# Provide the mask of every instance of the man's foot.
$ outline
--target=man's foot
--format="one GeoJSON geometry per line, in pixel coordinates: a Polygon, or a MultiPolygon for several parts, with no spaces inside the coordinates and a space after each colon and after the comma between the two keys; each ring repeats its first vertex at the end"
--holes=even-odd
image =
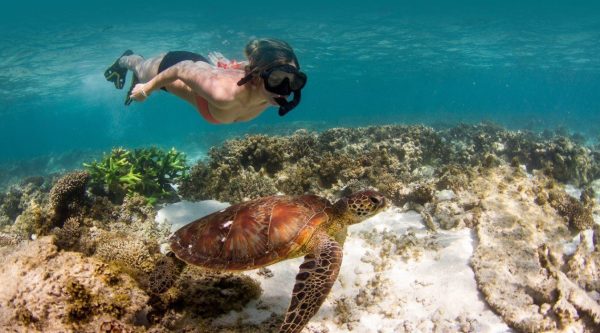
{"type": "Polygon", "coordinates": [[[135,85],[139,83],[139,80],[135,74],[133,74],[133,76],[131,84],[126,96],[124,105],[125,104],[126,106],[130,105],[133,100],[130,98],[132,91],[135,86],[135,85]]]}
{"type": "Polygon", "coordinates": [[[119,63],[120,58],[124,56],[128,56],[134,53],[130,50],[126,50],[104,73],[106,80],[113,82],[117,89],[122,89],[124,85],[126,79],[127,69],[120,66],[119,63]]]}

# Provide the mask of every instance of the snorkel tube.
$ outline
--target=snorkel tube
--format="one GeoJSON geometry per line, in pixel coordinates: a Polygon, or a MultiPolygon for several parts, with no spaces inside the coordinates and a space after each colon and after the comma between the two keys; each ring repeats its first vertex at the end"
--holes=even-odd
{"type": "Polygon", "coordinates": [[[241,79],[237,82],[237,86],[241,86],[247,83],[253,79],[254,75],[254,70],[247,75],[241,79]]]}
{"type": "Polygon", "coordinates": [[[280,97],[275,98],[275,100],[279,105],[280,107],[278,111],[279,116],[283,116],[285,115],[293,109],[300,103],[301,97],[301,90],[296,90],[292,92],[294,96],[292,101],[289,101],[284,98],[280,97]]]}

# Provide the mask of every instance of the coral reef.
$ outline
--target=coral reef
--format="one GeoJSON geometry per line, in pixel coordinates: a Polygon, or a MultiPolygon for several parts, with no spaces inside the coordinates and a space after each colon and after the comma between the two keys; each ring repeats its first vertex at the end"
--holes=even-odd
{"type": "MultiPolygon", "coordinates": [[[[206,271],[195,267],[183,266],[181,262],[165,257],[157,262],[156,270],[149,275],[148,288],[153,294],[150,302],[152,308],[147,317],[153,328],[148,331],[168,332],[173,331],[226,332],[238,332],[229,328],[221,330],[210,324],[211,319],[228,313],[232,311],[239,311],[250,301],[257,299],[261,293],[260,287],[256,281],[244,275],[206,271]]],[[[239,328],[240,332],[253,331],[251,327],[245,325],[239,328]]]]}
{"type": "Polygon", "coordinates": [[[12,246],[16,245],[22,241],[23,239],[18,236],[19,235],[4,233],[0,233],[0,247],[8,246],[12,246]]]}
{"type": "Polygon", "coordinates": [[[30,178],[19,187],[11,187],[5,201],[15,207],[14,214],[6,214],[8,218],[4,226],[0,225],[6,233],[12,234],[16,237],[24,239],[48,234],[55,227],[61,227],[69,218],[78,219],[85,215],[88,208],[86,193],[86,185],[90,176],[85,172],[74,171],[66,174],[55,181],[53,186],[49,191],[40,185],[45,182],[30,178]]]}
{"type": "Polygon", "coordinates": [[[13,224],[8,226],[6,229],[9,233],[14,234],[23,239],[28,239],[42,235],[49,231],[54,224],[51,211],[45,206],[36,202],[30,202],[28,206],[15,220],[13,224]]]}
{"type": "MultiPolygon", "coordinates": [[[[12,278],[20,282],[22,276],[28,279],[27,274],[13,272],[34,266],[43,271],[31,276],[31,280],[39,279],[40,283],[47,283],[53,265],[77,271],[71,274],[59,275],[60,290],[50,281],[51,294],[59,297],[54,304],[43,299],[37,304],[34,299],[37,292],[46,293],[46,289],[24,285],[32,294],[26,303],[10,304],[0,312],[3,327],[9,327],[15,320],[28,331],[127,332],[144,331],[143,325],[149,327],[152,321],[155,330],[164,331],[166,325],[170,327],[186,326],[197,329],[199,315],[203,318],[215,316],[240,307],[260,295],[260,290],[253,281],[242,276],[218,276],[196,271],[181,274],[182,264],[160,253],[160,243],[170,232],[168,225],[160,225],[155,222],[156,211],[145,197],[135,192],[128,194],[119,205],[111,202],[107,197],[86,193],[86,185],[90,176],[85,172],[71,172],[59,178],[51,190],[40,186],[41,182],[29,181],[11,189],[0,198],[6,220],[0,235],[0,251],[15,260],[5,267],[10,270],[4,278],[12,278]],[[139,294],[139,309],[133,317],[129,312],[130,302],[116,285],[123,283],[123,277],[128,278],[123,288],[139,294]],[[40,309],[55,306],[48,314],[40,309]],[[111,292],[109,288],[118,289],[119,293],[111,292]],[[41,237],[52,233],[55,237],[41,237]],[[92,265],[96,273],[81,273],[92,271],[92,265]],[[37,260],[26,259],[33,255],[37,260]],[[27,251],[29,256],[23,256],[23,251],[27,251]],[[25,240],[38,238],[33,242],[25,240]],[[59,321],[55,326],[51,321],[59,321]]],[[[25,296],[5,296],[17,301],[25,296]]]]}
{"type": "Polygon", "coordinates": [[[54,231],[55,237],[55,244],[61,249],[65,249],[67,250],[77,248],[81,239],[82,232],[81,227],[81,222],[79,218],[71,217],[66,220],[61,228],[56,228],[54,231]]]}
{"type": "Polygon", "coordinates": [[[157,251],[153,253],[151,247],[146,242],[139,238],[135,238],[127,235],[119,235],[114,233],[104,232],[98,229],[97,240],[94,254],[106,262],[115,264],[124,270],[129,272],[134,275],[152,272],[154,268],[155,262],[154,255],[157,251]]]}
{"type": "Polygon", "coordinates": [[[142,282],[146,284],[147,290],[152,294],[158,295],[164,293],[175,284],[177,280],[182,276],[180,276],[185,264],[172,256],[165,256],[159,258],[156,260],[152,269],[147,276],[145,281],[142,282]]]}
{"type": "Polygon", "coordinates": [[[191,199],[216,198],[225,201],[236,202],[278,192],[289,194],[320,193],[331,197],[346,186],[357,182],[376,187],[388,187],[389,179],[411,178],[410,173],[417,167],[427,163],[435,156],[434,152],[438,147],[438,139],[433,130],[423,127],[390,127],[354,129],[332,129],[319,134],[299,131],[288,137],[277,137],[267,140],[260,136],[248,136],[244,139],[228,141],[222,147],[213,149],[209,153],[209,160],[198,164],[192,168],[190,175],[181,185],[180,192],[184,197],[191,199]],[[277,153],[269,155],[261,153],[256,157],[250,158],[243,156],[244,151],[257,150],[277,153]],[[273,160],[265,160],[268,155],[273,160]]]}
{"type": "Polygon", "coordinates": [[[139,325],[137,318],[145,312],[147,297],[126,274],[114,274],[116,281],[107,284],[102,277],[112,273],[107,266],[99,261],[73,252],[58,252],[50,237],[44,237],[34,241],[22,244],[11,254],[0,259],[0,280],[3,286],[0,290],[0,329],[4,331],[53,332],[96,332],[97,326],[96,319],[106,316],[120,320],[124,326],[133,331],[135,325],[139,325]]]}
{"type": "Polygon", "coordinates": [[[44,197],[43,193],[47,192],[46,181],[43,177],[28,177],[20,182],[18,185],[14,185],[9,187],[6,192],[0,194],[0,227],[11,225],[22,212],[33,202],[39,205],[43,205],[44,197]]]}
{"type": "MultiPolygon", "coordinates": [[[[435,130],[424,126],[384,126],[360,128],[333,128],[316,134],[302,129],[288,136],[249,135],[212,148],[206,160],[198,162],[187,175],[184,155],[174,150],[165,153],[155,148],[135,150],[115,149],[102,160],[86,165],[87,172],[72,172],[55,179],[31,177],[0,194],[0,252],[4,265],[0,265],[0,279],[9,281],[6,288],[0,288],[0,329],[53,332],[167,332],[171,331],[224,332],[261,332],[276,329],[281,321],[280,311],[258,323],[214,324],[211,319],[241,309],[262,294],[258,281],[273,279],[273,273],[265,270],[254,275],[221,274],[183,266],[181,262],[161,252],[161,243],[169,236],[169,226],[156,224],[154,203],[178,199],[170,184],[180,182],[179,194],[188,200],[216,199],[237,202],[277,193],[294,194],[312,193],[331,198],[371,186],[384,193],[401,211],[414,210],[426,228],[400,233],[375,228],[355,235],[374,252],[361,254],[361,268],[375,273],[367,279],[354,281],[350,270],[340,277],[341,282],[361,287],[330,301],[331,316],[340,328],[360,330],[361,313],[372,312],[384,318],[399,318],[394,327],[397,332],[427,330],[433,325],[442,330],[476,332],[484,325],[472,313],[449,316],[432,310],[428,319],[411,320],[394,298],[393,266],[409,266],[429,252],[443,257],[447,233],[473,228],[476,248],[471,263],[478,285],[486,301],[511,327],[524,332],[555,330],[591,332],[599,329],[600,229],[594,221],[598,206],[600,168],[598,147],[586,147],[574,136],[509,131],[490,124],[479,124],[435,130]],[[565,193],[564,182],[583,187],[582,195],[576,198],[565,193]],[[567,252],[564,246],[580,231],[581,239],[575,251],[567,252]]],[[[307,331],[327,331],[322,323],[307,326],[307,331]]],[[[426,288],[415,281],[415,288],[426,288]]]]}
{"type": "Polygon", "coordinates": [[[548,138],[541,135],[527,132],[512,132],[490,124],[460,125],[449,129],[437,130],[422,126],[382,126],[351,129],[347,128],[333,128],[320,133],[311,133],[301,130],[289,136],[277,137],[254,135],[226,142],[221,146],[210,150],[207,161],[201,161],[192,168],[189,176],[181,184],[180,193],[184,198],[192,200],[215,199],[230,202],[237,202],[275,193],[298,194],[309,192],[332,197],[353,184],[377,188],[398,205],[414,200],[424,200],[415,193],[406,193],[407,184],[413,184],[414,188],[430,188],[458,190],[469,181],[469,170],[476,165],[491,168],[507,163],[526,166],[527,170],[541,169],[558,181],[583,185],[600,176],[596,151],[577,143],[572,138],[558,135],[548,138]]]}
{"type": "MultiPolygon", "coordinates": [[[[563,272],[559,269],[560,262],[555,259],[555,256],[548,246],[541,246],[538,251],[540,262],[553,282],[552,286],[556,291],[556,301],[552,309],[557,316],[561,328],[572,327],[580,331],[597,331],[600,326],[600,305],[594,297],[589,295],[586,289],[579,286],[573,281],[563,272]]],[[[597,293],[597,288],[591,289],[597,293]]],[[[585,269],[589,272],[591,270],[585,269]]]]}

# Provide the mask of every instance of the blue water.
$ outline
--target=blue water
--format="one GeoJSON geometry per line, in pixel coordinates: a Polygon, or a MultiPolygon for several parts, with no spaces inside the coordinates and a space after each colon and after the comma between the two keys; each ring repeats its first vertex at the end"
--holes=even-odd
{"type": "Polygon", "coordinates": [[[19,1],[19,4],[3,5],[0,18],[0,162],[85,150],[107,150],[114,145],[131,147],[151,145],[206,148],[228,136],[290,126],[313,128],[378,124],[451,124],[462,122],[492,121],[512,129],[540,129],[563,127],[596,139],[600,133],[600,1],[537,1],[545,5],[521,1],[419,1],[374,1],[327,5],[320,1],[228,1],[207,4],[201,1],[91,1],[86,4],[73,4],[69,1],[19,1]],[[124,91],[117,90],[102,77],[103,70],[126,48],[149,57],[168,50],[188,50],[205,54],[210,51],[219,51],[232,59],[242,59],[244,44],[253,37],[275,37],[288,41],[296,50],[302,69],[310,76],[301,105],[282,119],[273,108],[249,123],[221,126],[207,124],[192,107],[166,93],[155,94],[146,102],[124,107],[124,91]]]}

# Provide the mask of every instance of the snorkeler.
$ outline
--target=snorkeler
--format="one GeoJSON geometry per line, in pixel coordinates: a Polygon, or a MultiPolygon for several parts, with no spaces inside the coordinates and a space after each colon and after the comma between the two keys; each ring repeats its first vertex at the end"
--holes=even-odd
{"type": "Polygon", "coordinates": [[[129,105],[132,100],[144,101],[156,90],[163,89],[187,101],[194,106],[207,121],[214,124],[248,121],[258,116],[270,105],[279,105],[279,116],[285,115],[299,104],[301,97],[301,90],[306,84],[307,76],[299,70],[299,63],[291,47],[285,42],[274,39],[257,39],[249,42],[245,48],[245,54],[249,61],[240,62],[230,61],[218,54],[209,54],[210,60],[198,54],[185,51],[173,51],[153,58],[145,59],[129,50],[122,54],[104,73],[106,79],[114,83],[117,89],[123,88],[128,69],[133,72],[132,83],[124,104],[129,105]]]}

